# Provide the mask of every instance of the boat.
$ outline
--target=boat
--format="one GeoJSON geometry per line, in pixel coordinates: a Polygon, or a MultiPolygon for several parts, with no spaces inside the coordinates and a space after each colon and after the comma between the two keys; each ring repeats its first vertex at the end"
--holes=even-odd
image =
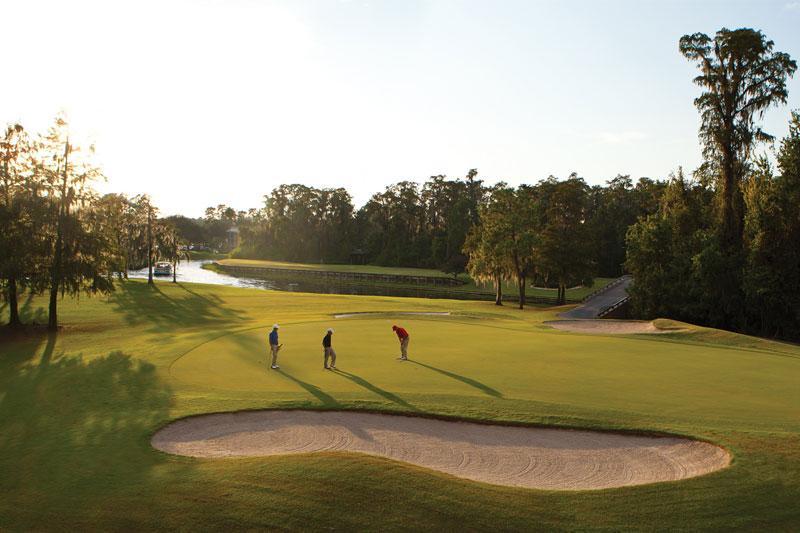
{"type": "Polygon", "coordinates": [[[167,262],[157,262],[154,266],[153,274],[157,276],[168,276],[172,275],[172,267],[171,263],[167,262]]]}

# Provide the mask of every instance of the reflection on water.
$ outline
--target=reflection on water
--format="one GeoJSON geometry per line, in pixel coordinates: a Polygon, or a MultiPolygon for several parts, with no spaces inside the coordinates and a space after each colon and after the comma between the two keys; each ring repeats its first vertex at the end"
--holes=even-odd
{"type": "MultiPolygon", "coordinates": [[[[310,280],[300,278],[292,281],[259,279],[236,277],[210,270],[203,269],[201,265],[212,262],[211,260],[180,261],[177,268],[177,282],[201,283],[270,290],[334,294],[371,295],[463,299],[493,299],[492,295],[469,294],[437,289],[411,287],[407,288],[381,285],[359,284],[337,284],[330,281],[322,281],[310,280]]],[[[130,278],[147,279],[148,275],[148,268],[128,272],[130,278]]],[[[154,277],[157,282],[172,282],[172,276],[154,277]]]]}
{"type": "MultiPolygon", "coordinates": [[[[276,289],[270,281],[242,278],[238,278],[202,268],[202,264],[211,263],[211,260],[196,260],[192,261],[183,261],[179,263],[176,270],[178,282],[184,282],[199,283],[251,288],[276,289]]],[[[148,279],[148,268],[130,271],[129,278],[148,279]]],[[[170,276],[153,276],[156,281],[172,282],[173,278],[171,274],[170,276]]]]}

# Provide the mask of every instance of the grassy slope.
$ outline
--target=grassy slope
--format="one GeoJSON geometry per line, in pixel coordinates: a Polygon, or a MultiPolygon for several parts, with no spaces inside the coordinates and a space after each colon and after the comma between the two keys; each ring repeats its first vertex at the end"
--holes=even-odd
{"type": "MultiPolygon", "coordinates": [[[[0,338],[0,529],[79,528],[248,528],[267,527],[363,529],[451,529],[790,528],[800,520],[796,503],[800,497],[800,348],[702,328],[655,337],[598,337],[555,332],[541,325],[555,311],[530,308],[524,312],[477,302],[291,294],[216,287],[128,282],[110,297],[63,302],[64,330],[53,336],[36,333],[0,338]],[[732,468],[697,479],[625,489],[572,493],[520,490],[478,484],[378,458],[341,454],[213,461],[173,457],[153,451],[147,442],[154,429],[171,419],[193,413],[274,406],[282,407],[363,408],[574,426],[655,430],[695,435],[726,445],[736,456],[732,468]],[[282,373],[267,372],[263,367],[265,327],[276,320],[282,322],[282,373]],[[333,324],[342,375],[322,372],[319,342],[326,326],[333,324]],[[397,346],[388,327],[401,321],[412,333],[411,364],[393,361],[397,346]],[[452,317],[392,317],[392,311],[449,310],[452,317]],[[334,320],[330,314],[353,311],[382,312],[386,315],[334,320]]],[[[41,299],[25,301],[24,314],[41,318],[41,299]]]]}
{"type": "Polygon", "coordinates": [[[227,258],[228,254],[219,253],[208,251],[198,251],[192,250],[186,252],[187,257],[191,260],[219,260],[227,258]]]}
{"type": "Polygon", "coordinates": [[[313,264],[263,260],[239,259],[224,259],[219,263],[234,266],[251,266],[273,268],[301,270],[315,270],[335,272],[348,272],[418,276],[448,277],[447,273],[434,269],[394,267],[388,267],[369,265],[333,264],[313,264]]]}
{"type": "MultiPolygon", "coordinates": [[[[565,296],[569,299],[580,300],[596,290],[602,288],[615,279],[598,277],[593,279],[592,285],[583,286],[568,288],[565,296]]],[[[490,284],[486,284],[478,283],[467,276],[464,277],[466,284],[455,289],[469,292],[474,291],[486,292],[494,295],[494,287],[490,284]]],[[[526,297],[544,297],[556,299],[557,295],[557,289],[544,288],[540,287],[528,287],[526,291],[526,297]]],[[[516,296],[518,292],[517,284],[512,281],[507,281],[503,283],[503,294],[512,295],[516,296]]]]}

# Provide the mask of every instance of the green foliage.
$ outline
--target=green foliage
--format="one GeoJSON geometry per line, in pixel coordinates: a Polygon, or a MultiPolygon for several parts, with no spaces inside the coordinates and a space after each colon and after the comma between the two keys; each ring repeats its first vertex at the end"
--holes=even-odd
{"type": "Polygon", "coordinates": [[[595,268],[591,253],[590,231],[586,223],[588,207],[588,187],[582,179],[573,174],[566,180],[559,182],[553,178],[539,183],[538,189],[539,233],[535,253],[538,271],[545,281],[554,280],[558,288],[558,304],[565,304],[566,288],[571,285],[584,284],[590,285],[595,268]]]}
{"type": "Polygon", "coordinates": [[[167,217],[164,220],[175,227],[181,240],[189,244],[195,244],[202,245],[211,241],[206,227],[202,219],[194,219],[179,215],[167,217]]]}
{"type": "MultiPolygon", "coordinates": [[[[356,212],[349,194],[345,189],[319,189],[298,184],[282,185],[271,191],[262,210],[251,210],[246,217],[240,215],[237,221],[242,237],[242,244],[233,257],[321,263],[341,263],[351,261],[351,253],[356,253],[358,261],[365,260],[373,264],[385,266],[436,268],[455,275],[464,272],[467,261],[462,251],[467,234],[477,215],[477,206],[484,194],[481,181],[476,179],[477,172],[472,170],[466,180],[448,180],[443,176],[434,176],[421,187],[410,181],[399,182],[372,196],[364,206],[356,212]]],[[[209,217],[216,216],[222,207],[207,209],[209,217]]]]}
{"type": "Polygon", "coordinates": [[[626,268],[634,277],[634,283],[630,290],[635,315],[645,318],[669,317],[705,323],[707,310],[696,301],[697,295],[705,289],[698,287],[694,278],[696,266],[695,256],[707,240],[706,231],[710,224],[708,213],[708,203],[712,192],[700,183],[688,181],[680,170],[669,182],[662,197],[659,211],[639,221],[628,229],[626,268]]]}
{"type": "Polygon", "coordinates": [[[746,28],[731,30],[722,27],[713,38],[701,33],[682,36],[679,45],[680,52],[688,59],[695,62],[701,72],[693,81],[705,90],[694,102],[701,115],[700,138],[703,144],[706,162],[717,178],[718,205],[720,210],[720,232],[725,245],[739,248],[742,235],[743,208],[740,185],[747,171],[753,148],[759,142],[773,139],[756,124],[768,108],[786,102],[788,94],[785,81],[796,72],[797,64],[787,53],[773,51],[774,44],[761,32],[746,28]]]}
{"type": "Polygon", "coordinates": [[[483,222],[479,225],[473,226],[465,242],[464,251],[469,257],[467,270],[471,278],[480,283],[493,283],[495,290],[495,305],[502,305],[502,297],[503,283],[506,279],[506,263],[503,253],[502,244],[505,238],[501,226],[495,223],[494,218],[489,212],[494,204],[491,202],[481,209],[481,215],[483,222]]]}
{"type": "Polygon", "coordinates": [[[662,199],[660,212],[632,226],[627,234],[628,251],[626,265],[635,278],[631,293],[634,310],[642,317],[666,316],[719,327],[797,338],[800,333],[797,307],[800,290],[800,259],[796,250],[800,238],[796,171],[798,116],[794,114],[790,134],[782,144],[779,161],[784,175],[775,179],[765,159],[752,166],[753,150],[759,142],[773,139],[757,123],[768,108],[787,101],[786,81],[796,72],[797,64],[785,53],[772,51],[775,44],[758,31],[746,28],[731,31],[723,28],[712,38],[704,34],[684,35],[680,41],[680,51],[686,58],[697,63],[701,73],[694,80],[704,91],[694,102],[701,115],[700,135],[706,161],[696,174],[698,182],[689,188],[681,175],[670,183],[662,199]]]}
{"type": "Polygon", "coordinates": [[[534,188],[524,186],[514,189],[501,183],[492,189],[486,202],[479,211],[480,224],[474,228],[465,244],[465,251],[470,257],[469,273],[478,281],[492,281],[496,289],[496,304],[501,306],[502,290],[502,281],[515,280],[519,290],[519,308],[523,308],[525,304],[526,279],[533,273],[535,252],[537,238],[536,195],[534,188]]]}
{"type": "Polygon", "coordinates": [[[46,198],[47,209],[44,226],[47,240],[51,243],[48,281],[49,298],[48,325],[52,331],[58,328],[57,300],[65,295],[76,295],[82,292],[108,292],[114,288],[109,274],[112,263],[107,231],[103,228],[106,221],[98,213],[93,212],[97,197],[91,186],[92,182],[104,177],[101,171],[92,161],[93,146],[81,147],[70,142],[68,122],[60,115],[48,131],[37,144],[36,152],[31,171],[40,184],[46,198]]]}
{"type": "Polygon", "coordinates": [[[624,265],[626,254],[625,236],[628,228],[640,219],[656,212],[667,182],[641,178],[635,185],[629,176],[620,175],[606,182],[606,186],[593,186],[589,192],[589,203],[586,224],[589,234],[588,239],[591,249],[587,253],[595,260],[597,276],[618,277],[624,273],[624,265]]]}
{"type": "Polygon", "coordinates": [[[351,198],[345,189],[318,189],[298,184],[279,186],[267,197],[263,214],[255,217],[251,224],[242,227],[242,247],[235,256],[296,261],[329,262],[346,262],[350,257],[353,206],[351,198]]]}
{"type": "Polygon", "coordinates": [[[583,284],[591,285],[594,268],[591,251],[590,232],[585,221],[589,210],[589,189],[582,179],[573,174],[567,180],[559,181],[552,177],[533,186],[522,185],[516,189],[500,184],[491,190],[487,201],[480,210],[480,224],[474,227],[465,244],[464,250],[469,256],[469,273],[476,281],[493,283],[496,289],[496,304],[501,302],[503,281],[514,280],[518,286],[520,309],[525,305],[526,285],[530,279],[540,280],[547,285],[551,280],[558,289],[557,303],[565,303],[567,286],[583,284]]]}
{"type": "Polygon", "coordinates": [[[696,323],[791,339],[800,338],[800,251],[796,245],[800,240],[800,164],[800,115],[793,112],[789,135],[782,142],[778,157],[779,175],[775,175],[767,160],[762,158],[743,185],[745,213],[743,249],[739,253],[726,243],[718,220],[712,215],[715,190],[699,182],[688,183],[680,173],[666,187],[659,212],[631,226],[627,238],[628,250],[626,266],[636,279],[630,291],[635,314],[644,318],[669,317],[696,323]]]}
{"type": "Polygon", "coordinates": [[[780,336],[790,338],[800,338],[800,225],[800,120],[800,113],[794,112],[792,116],[789,135],[783,140],[778,156],[779,175],[775,177],[766,161],[760,163],[758,171],[747,181],[745,189],[745,201],[747,208],[745,223],[745,241],[747,253],[743,276],[743,289],[749,317],[749,327],[760,334],[780,336]]]}
{"type": "Polygon", "coordinates": [[[40,226],[37,222],[45,213],[44,200],[36,191],[37,187],[30,175],[30,156],[33,149],[32,143],[23,127],[18,124],[11,124],[6,129],[0,143],[0,234],[0,279],[3,283],[2,299],[9,303],[9,323],[14,326],[20,326],[20,319],[18,311],[18,291],[27,285],[31,290],[40,279],[44,268],[41,263],[43,248],[40,226]],[[32,276],[35,271],[38,275],[32,276]]]}
{"type": "MultiPolygon", "coordinates": [[[[356,212],[345,189],[317,189],[298,184],[281,186],[272,191],[263,209],[239,212],[235,219],[242,239],[240,247],[232,252],[232,257],[315,263],[365,262],[381,266],[435,268],[456,276],[468,270],[469,256],[475,254],[473,276],[498,287],[497,279],[518,280],[523,272],[526,279],[534,277],[537,283],[557,285],[558,276],[568,278],[567,285],[588,282],[598,271],[612,277],[621,275],[625,252],[625,231],[637,218],[655,211],[665,183],[641,178],[634,187],[631,178],[621,176],[609,182],[608,187],[579,187],[579,197],[572,200],[575,215],[582,221],[566,239],[564,252],[573,251],[574,272],[560,274],[533,267],[531,261],[521,262],[519,272],[506,275],[480,274],[484,269],[477,258],[480,236],[468,241],[468,235],[479,232],[481,208],[485,211],[493,193],[503,188],[503,183],[488,188],[477,177],[477,170],[471,169],[465,179],[451,180],[442,175],[432,176],[421,186],[409,181],[399,182],[374,195],[356,212]]],[[[178,228],[182,235],[210,232],[213,224],[230,224],[229,207],[208,208],[206,219],[193,226],[182,220],[178,228]]],[[[521,194],[518,205],[510,207],[519,219],[515,223],[530,228],[545,223],[544,217],[533,215],[538,199],[521,194]]],[[[535,195],[546,188],[543,182],[535,186],[523,186],[520,190],[535,195]]],[[[555,253],[551,245],[548,255],[555,253]]],[[[567,265],[563,258],[558,264],[567,265]]]]}

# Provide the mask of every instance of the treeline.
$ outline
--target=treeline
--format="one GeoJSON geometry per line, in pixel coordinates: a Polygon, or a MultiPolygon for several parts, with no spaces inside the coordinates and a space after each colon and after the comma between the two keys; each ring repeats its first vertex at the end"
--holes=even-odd
{"type": "MultiPolygon", "coordinates": [[[[503,183],[486,185],[474,168],[462,179],[449,179],[443,175],[432,176],[421,185],[406,180],[389,186],[382,192],[374,194],[364,206],[356,210],[349,193],[344,188],[322,189],[296,184],[280,185],[267,196],[263,208],[237,212],[223,205],[208,209],[206,219],[193,221],[198,227],[219,221],[225,229],[237,224],[241,234],[241,246],[232,253],[239,257],[308,262],[341,263],[361,261],[375,265],[432,268],[455,274],[466,271],[468,261],[467,238],[473,228],[479,227],[485,213],[492,212],[495,195],[509,188],[503,183]]],[[[579,215],[587,242],[580,245],[592,275],[610,277],[622,275],[626,248],[625,237],[628,227],[641,217],[656,212],[666,182],[642,178],[635,183],[629,176],[617,176],[602,186],[589,186],[575,175],[562,182],[552,177],[537,185],[520,187],[535,197],[550,198],[579,182],[579,215]]],[[[555,277],[541,273],[541,268],[526,268],[527,277],[537,276],[541,282],[554,283],[555,277]]],[[[536,232],[546,218],[553,215],[552,209],[537,219],[530,218],[528,231],[536,232]]],[[[540,210],[544,204],[532,201],[514,206],[517,210],[540,210]]],[[[187,233],[181,235],[189,242],[198,242],[187,233]]]]}
{"type": "Polygon", "coordinates": [[[726,241],[722,233],[720,191],[711,180],[685,178],[681,172],[670,181],[657,213],[632,226],[628,234],[628,254],[626,266],[636,279],[631,290],[635,314],[643,318],[670,317],[689,322],[771,336],[795,339],[800,338],[800,113],[794,112],[792,116],[790,133],[781,143],[777,158],[777,173],[765,158],[759,158],[737,184],[741,195],[741,239],[733,243],[726,241]]]}
{"type": "Polygon", "coordinates": [[[703,34],[685,35],[680,42],[680,52],[699,67],[700,75],[694,80],[704,91],[694,102],[701,115],[700,137],[706,161],[690,180],[680,173],[671,180],[656,212],[633,225],[627,235],[627,268],[634,276],[632,302],[636,315],[645,318],[664,316],[712,326],[765,335],[800,339],[800,114],[792,112],[789,134],[780,144],[777,154],[777,174],[766,158],[753,156],[758,143],[773,140],[757,124],[766,109],[787,101],[786,79],[794,74],[798,65],[787,54],[773,51],[773,44],[760,32],[749,29],[721,30],[713,38],[703,34]]]}
{"type": "Polygon", "coordinates": [[[485,189],[473,169],[464,180],[449,180],[442,176],[435,176],[420,186],[413,182],[405,181],[389,186],[382,193],[377,193],[357,212],[351,196],[344,188],[320,189],[298,184],[280,185],[267,197],[263,208],[238,219],[242,242],[240,249],[234,252],[237,256],[295,261],[337,263],[356,261],[388,266],[405,266],[437,268],[452,272],[464,272],[466,258],[462,250],[469,229],[477,220],[478,206],[485,194],[485,189]]]}
{"type": "Polygon", "coordinates": [[[501,306],[503,282],[514,281],[519,291],[519,307],[524,307],[526,286],[531,282],[558,288],[557,303],[566,303],[566,287],[591,284],[594,275],[621,276],[625,254],[625,234],[630,224],[654,211],[665,187],[665,183],[643,178],[634,186],[629,176],[619,176],[608,182],[606,187],[590,187],[574,173],[562,182],[552,177],[535,184],[511,188],[502,183],[492,188],[479,210],[479,223],[472,227],[464,248],[469,257],[468,270],[473,279],[493,283],[496,293],[495,303],[501,306]]]}
{"type": "Polygon", "coordinates": [[[76,295],[82,292],[103,293],[113,290],[114,274],[126,277],[128,268],[150,265],[150,279],[152,283],[152,263],[159,258],[176,262],[180,254],[181,244],[174,227],[157,219],[157,210],[146,194],[131,198],[115,194],[100,197],[92,187],[92,182],[104,178],[102,171],[92,162],[93,146],[81,147],[70,141],[68,123],[60,116],[44,135],[31,135],[19,124],[8,125],[0,142],[0,282],[9,311],[10,326],[21,326],[17,300],[21,291],[49,296],[48,325],[51,330],[58,328],[58,300],[65,295],[76,295]]]}
{"type": "Polygon", "coordinates": [[[215,207],[208,207],[203,218],[191,218],[181,215],[165,216],[164,221],[175,227],[179,234],[182,241],[199,249],[206,248],[210,251],[219,252],[230,252],[228,233],[232,227],[238,226],[249,228],[259,219],[260,213],[255,208],[247,211],[237,211],[223,204],[219,204],[215,207]]]}

